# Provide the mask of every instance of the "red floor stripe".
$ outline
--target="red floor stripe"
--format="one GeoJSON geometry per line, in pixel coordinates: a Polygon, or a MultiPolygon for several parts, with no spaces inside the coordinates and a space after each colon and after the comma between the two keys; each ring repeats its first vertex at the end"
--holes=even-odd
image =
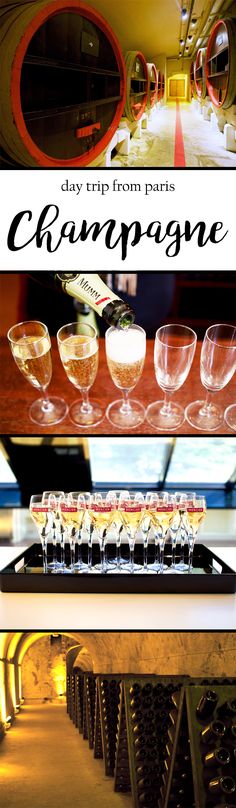
{"type": "Polygon", "coordinates": [[[175,140],[174,167],[186,167],[184,144],[181,119],[180,105],[178,99],[176,101],[176,117],[175,140]]]}

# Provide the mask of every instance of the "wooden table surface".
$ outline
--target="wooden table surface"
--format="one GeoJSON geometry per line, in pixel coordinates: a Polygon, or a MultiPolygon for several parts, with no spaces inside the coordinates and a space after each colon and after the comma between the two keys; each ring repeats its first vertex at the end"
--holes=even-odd
{"type": "MultiPolygon", "coordinates": [[[[37,392],[24,378],[18,369],[13,359],[6,339],[2,339],[0,346],[1,383],[0,406],[0,418],[1,434],[18,435],[28,435],[49,434],[60,435],[87,434],[106,435],[119,434],[119,430],[113,427],[105,416],[102,423],[92,430],[77,428],[71,421],[68,414],[65,420],[55,426],[47,428],[38,426],[31,421],[28,414],[29,408],[37,396],[37,392]]],[[[98,374],[91,392],[91,398],[96,399],[105,409],[110,402],[120,397],[120,391],[114,386],[107,367],[104,340],[100,338],[100,357],[98,374]]],[[[163,397],[163,393],[159,388],[155,379],[153,359],[153,341],[149,340],[147,344],[147,354],[143,374],[132,395],[139,400],[146,406],[150,403],[163,397]]],[[[52,338],[52,352],[53,372],[52,379],[49,389],[49,394],[63,396],[69,405],[79,398],[79,393],[68,380],[60,360],[55,338],[52,338]]],[[[174,399],[185,408],[191,401],[204,398],[204,390],[200,381],[199,366],[201,342],[198,342],[193,364],[189,375],[183,387],[175,394],[174,399]]],[[[230,382],[215,398],[216,402],[224,408],[236,402],[236,375],[230,382]]],[[[129,434],[152,435],[161,435],[145,421],[138,429],[131,430],[129,434]]],[[[186,421],[175,433],[170,432],[167,434],[200,435],[199,431],[193,429],[186,421]]],[[[210,434],[234,434],[224,421],[221,428],[210,434]]]]}

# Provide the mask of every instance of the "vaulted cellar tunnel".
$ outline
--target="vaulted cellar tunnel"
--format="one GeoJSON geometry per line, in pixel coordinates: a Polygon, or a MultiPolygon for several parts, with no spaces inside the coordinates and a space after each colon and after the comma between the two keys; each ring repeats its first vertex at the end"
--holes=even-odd
{"type": "MultiPolygon", "coordinates": [[[[194,729],[206,732],[209,721],[226,728],[222,745],[226,750],[228,765],[226,786],[236,791],[236,785],[230,760],[232,746],[229,737],[235,727],[236,697],[235,633],[185,633],[53,632],[39,632],[0,632],[0,719],[1,723],[0,770],[1,804],[4,808],[22,808],[29,805],[41,808],[77,805],[113,808],[151,805],[156,806],[178,805],[178,779],[179,761],[188,758],[188,778],[180,804],[187,808],[194,804],[195,796],[193,774],[196,760],[191,740],[194,729]],[[168,767],[168,755],[172,762],[172,775],[168,767]]],[[[199,808],[206,804],[201,796],[199,808]]]]}
{"type": "Polygon", "coordinates": [[[151,167],[236,167],[236,0],[189,0],[181,4],[171,0],[95,0],[86,2],[59,0],[3,0],[0,7],[0,49],[2,60],[0,87],[2,123],[0,137],[2,167],[74,166],[151,167]]]}

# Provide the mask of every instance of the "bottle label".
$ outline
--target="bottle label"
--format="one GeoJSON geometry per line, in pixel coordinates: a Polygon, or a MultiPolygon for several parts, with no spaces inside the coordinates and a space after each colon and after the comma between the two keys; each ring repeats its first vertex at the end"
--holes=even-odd
{"type": "Polygon", "coordinates": [[[74,275],[70,280],[68,272],[68,276],[66,279],[60,278],[60,274],[57,275],[62,281],[62,287],[65,292],[73,297],[78,299],[93,308],[101,317],[104,308],[110,303],[115,300],[120,300],[120,298],[110,290],[98,275],[94,273],[88,273],[84,274],[80,273],[74,275]]]}

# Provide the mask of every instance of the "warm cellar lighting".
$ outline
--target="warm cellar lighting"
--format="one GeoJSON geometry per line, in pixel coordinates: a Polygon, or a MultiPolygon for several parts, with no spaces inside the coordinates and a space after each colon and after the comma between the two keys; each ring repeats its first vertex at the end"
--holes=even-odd
{"type": "Polygon", "coordinates": [[[188,36],[188,41],[191,42],[193,38],[193,36],[191,35],[188,36]]]}
{"type": "Polygon", "coordinates": [[[194,17],[194,19],[193,17],[191,23],[192,27],[195,27],[197,23],[197,18],[194,17]]]}
{"type": "Polygon", "coordinates": [[[5,725],[5,729],[8,730],[11,728],[12,722],[12,718],[10,715],[6,717],[5,725]]]}
{"type": "Polygon", "coordinates": [[[185,21],[186,20],[188,16],[188,12],[186,8],[183,8],[181,12],[182,21],[183,20],[185,21]]]}
{"type": "Polygon", "coordinates": [[[184,40],[182,39],[180,39],[180,46],[183,46],[184,44],[184,40]]]}

